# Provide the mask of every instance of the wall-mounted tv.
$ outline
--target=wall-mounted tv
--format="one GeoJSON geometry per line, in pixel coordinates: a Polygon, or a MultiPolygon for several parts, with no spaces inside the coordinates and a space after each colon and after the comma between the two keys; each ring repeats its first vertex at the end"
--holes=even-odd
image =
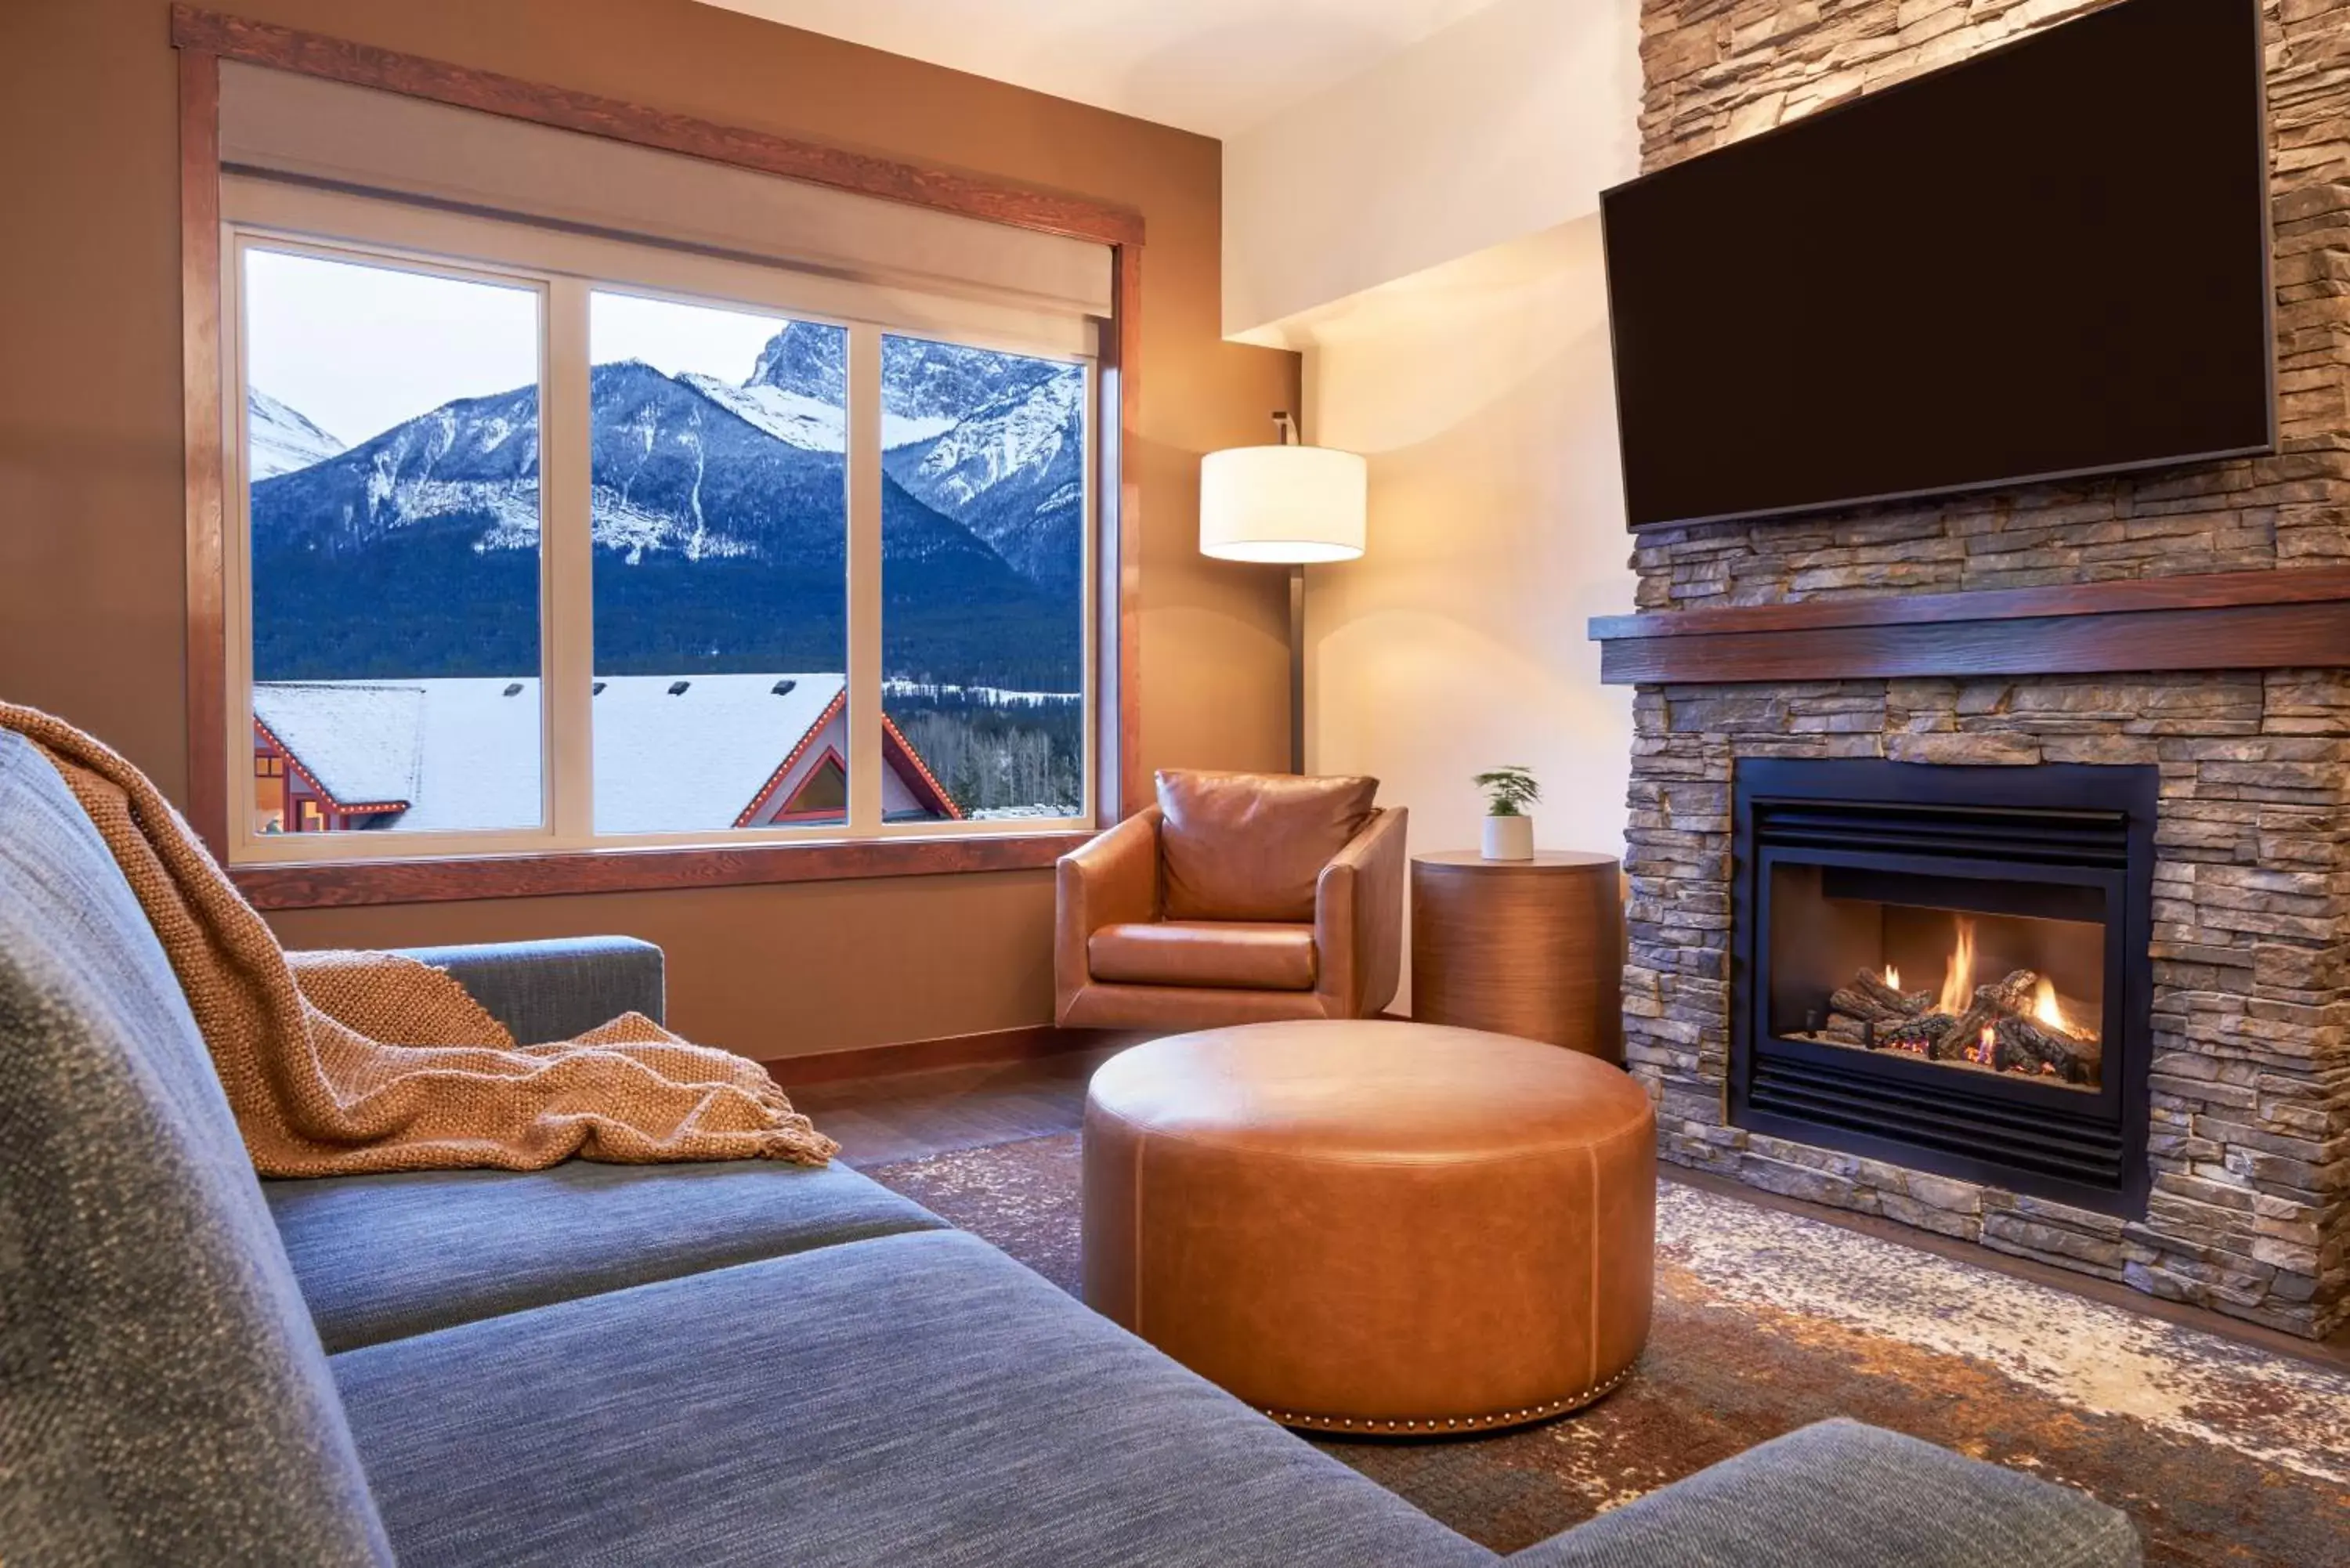
{"type": "Polygon", "coordinates": [[[2126,0],[1607,191],[1602,207],[1626,499],[1631,526],[1751,517],[2272,451],[2276,435],[2261,10],[2258,0],[2126,0]]]}

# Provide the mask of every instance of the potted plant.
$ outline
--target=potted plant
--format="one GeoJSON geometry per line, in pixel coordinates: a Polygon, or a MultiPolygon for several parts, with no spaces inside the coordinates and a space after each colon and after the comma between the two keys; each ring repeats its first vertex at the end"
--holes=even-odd
{"type": "Polygon", "coordinates": [[[1533,821],[1524,807],[1540,801],[1539,786],[1530,768],[1512,764],[1476,774],[1473,783],[1487,794],[1488,812],[1483,824],[1482,857],[1490,860],[1532,860],[1534,856],[1533,821]]]}

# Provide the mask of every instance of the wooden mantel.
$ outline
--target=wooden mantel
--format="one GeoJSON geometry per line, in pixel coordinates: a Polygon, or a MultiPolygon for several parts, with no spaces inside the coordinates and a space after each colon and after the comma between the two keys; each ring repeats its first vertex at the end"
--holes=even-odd
{"type": "Polygon", "coordinates": [[[2028,588],[1866,598],[1594,618],[1588,634],[1601,644],[1603,681],[1610,684],[1803,680],[1905,676],[2006,675],[2350,666],[2350,567],[2330,566],[2187,576],[2028,588]]]}

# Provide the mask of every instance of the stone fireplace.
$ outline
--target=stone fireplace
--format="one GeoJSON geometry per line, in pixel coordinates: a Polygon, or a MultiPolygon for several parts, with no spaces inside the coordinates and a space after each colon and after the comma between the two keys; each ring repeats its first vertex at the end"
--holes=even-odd
{"type": "MultiPolygon", "coordinates": [[[[1626,1057],[1657,1098],[1663,1158],[1775,1191],[1877,1215],[2315,1337],[2350,1322],[2350,0],[2274,0],[2266,6],[2282,449],[2274,457],[1804,517],[1650,530],[1635,541],[1638,614],[1596,622],[1608,680],[1635,684],[1626,1057]],[[2088,772],[2110,784],[2085,808],[2061,787],[2088,772]]],[[[1650,170],[2083,10],[2095,2],[1645,0],[1643,162],[1650,170]]]]}
{"type": "Polygon", "coordinates": [[[1867,761],[1752,759],[1734,772],[1729,1125],[2137,1219],[2145,1214],[2150,994],[2148,949],[2158,769],[2054,764],[2008,770],[1867,761]]]}

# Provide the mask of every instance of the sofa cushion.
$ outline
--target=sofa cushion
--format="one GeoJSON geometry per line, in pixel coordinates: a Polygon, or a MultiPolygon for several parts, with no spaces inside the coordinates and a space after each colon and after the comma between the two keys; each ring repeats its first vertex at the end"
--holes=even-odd
{"type": "Polygon", "coordinates": [[[664,954],[657,945],[624,936],[586,937],[407,949],[405,955],[447,972],[522,1044],[571,1039],[632,1010],[659,1023],[665,1016],[664,954]]]}
{"type": "Polygon", "coordinates": [[[1088,970],[1095,980],[1122,983],[1310,992],[1317,978],[1314,927],[1309,925],[1261,922],[1169,920],[1115,924],[1097,929],[1088,940],[1088,970]]]}
{"type": "Polygon", "coordinates": [[[264,1190],[327,1348],[343,1350],[584,1295],[872,1236],[944,1226],[928,1211],[842,1165],[816,1168],[764,1160],[628,1167],[572,1160],[536,1173],[451,1170],[264,1183],[264,1190]]]}
{"type": "Polygon", "coordinates": [[[2126,1516],[2077,1491],[1970,1459],[1917,1439],[1844,1419],[1817,1424],[1762,1445],[1508,1558],[1515,1568],[1799,1568],[1865,1563],[1873,1568],[2134,1568],[2143,1561],[2137,1537],[2126,1516]]]}
{"type": "Polygon", "coordinates": [[[844,1568],[889,1563],[957,1568],[1152,1564],[1152,1568],[1483,1563],[1492,1556],[1253,1412],[972,1237],[946,1231],[875,1239],[597,1296],[346,1353],[334,1360],[374,1489],[404,1568],[602,1563],[844,1568]]]}
{"type": "Polygon", "coordinates": [[[111,856],[51,764],[16,733],[0,732],[0,1556],[12,1563],[140,1563],[312,1567],[390,1562],[322,1350],[274,1231],[234,1117],[170,963],[111,856]]]}
{"type": "Polygon", "coordinates": [[[1173,919],[1303,922],[1315,919],[1317,880],[1323,868],[1369,821],[1378,787],[1377,779],[1163,770],[1157,774],[1158,801],[1163,811],[1160,845],[1164,878],[1164,915],[1173,919]]]}

